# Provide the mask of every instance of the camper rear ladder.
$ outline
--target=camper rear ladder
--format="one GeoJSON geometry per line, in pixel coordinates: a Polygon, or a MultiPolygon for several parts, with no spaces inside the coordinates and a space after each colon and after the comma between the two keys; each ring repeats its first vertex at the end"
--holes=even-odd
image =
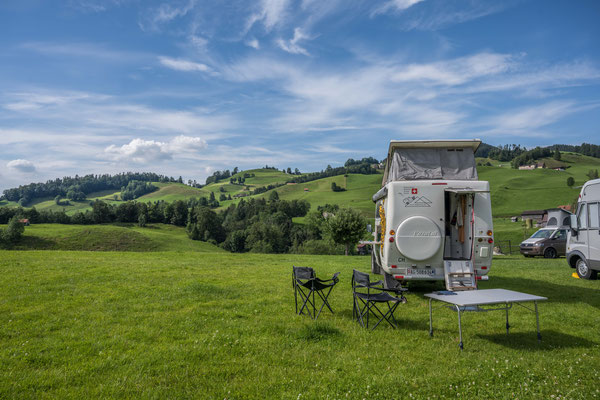
{"type": "Polygon", "coordinates": [[[451,291],[472,290],[477,290],[476,277],[476,273],[472,261],[468,260],[444,260],[444,270],[446,286],[447,290],[451,291]]]}

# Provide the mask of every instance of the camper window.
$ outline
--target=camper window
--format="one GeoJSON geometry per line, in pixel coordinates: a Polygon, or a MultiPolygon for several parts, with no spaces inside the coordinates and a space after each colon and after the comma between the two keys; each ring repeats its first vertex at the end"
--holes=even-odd
{"type": "Polygon", "coordinates": [[[587,229],[588,224],[587,223],[587,204],[582,202],[579,206],[578,215],[578,223],[579,229],[584,230],[582,229],[587,229]]]}
{"type": "Polygon", "coordinates": [[[589,209],[589,228],[592,229],[598,229],[599,227],[600,222],[599,213],[599,204],[597,203],[588,203],[589,209]]]}

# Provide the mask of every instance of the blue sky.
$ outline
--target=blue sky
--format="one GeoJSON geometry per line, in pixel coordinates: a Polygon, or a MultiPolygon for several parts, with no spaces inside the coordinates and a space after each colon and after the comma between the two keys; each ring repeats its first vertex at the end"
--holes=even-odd
{"type": "Polygon", "coordinates": [[[451,138],[480,138],[491,144],[517,143],[527,146],[600,141],[600,1],[576,1],[332,0],[182,1],[112,0],[7,0],[0,2],[0,189],[68,175],[130,171],[149,171],[202,181],[215,170],[272,166],[312,171],[343,164],[347,158],[384,157],[390,139],[451,138]]]}

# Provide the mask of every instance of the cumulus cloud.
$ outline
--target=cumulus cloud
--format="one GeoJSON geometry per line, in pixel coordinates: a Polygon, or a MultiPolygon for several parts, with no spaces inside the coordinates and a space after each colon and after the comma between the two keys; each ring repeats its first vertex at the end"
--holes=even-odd
{"type": "Polygon", "coordinates": [[[17,159],[11,161],[7,163],[7,167],[12,170],[15,171],[26,173],[31,173],[36,171],[35,165],[31,162],[27,160],[23,159],[17,159]]]}
{"type": "Polygon", "coordinates": [[[133,139],[130,143],[121,146],[111,145],[105,149],[105,153],[111,158],[116,161],[131,161],[142,164],[173,159],[175,157],[179,155],[193,153],[198,151],[207,147],[206,143],[203,139],[196,137],[191,137],[180,135],[167,142],[163,142],[152,140],[144,140],[140,138],[133,139]]]}

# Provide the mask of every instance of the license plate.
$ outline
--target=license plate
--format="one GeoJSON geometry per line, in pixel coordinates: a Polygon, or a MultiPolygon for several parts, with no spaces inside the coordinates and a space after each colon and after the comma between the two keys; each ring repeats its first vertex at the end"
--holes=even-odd
{"type": "Polygon", "coordinates": [[[433,276],[434,274],[435,276],[435,269],[414,269],[408,268],[407,270],[407,274],[410,275],[433,276]]]}

